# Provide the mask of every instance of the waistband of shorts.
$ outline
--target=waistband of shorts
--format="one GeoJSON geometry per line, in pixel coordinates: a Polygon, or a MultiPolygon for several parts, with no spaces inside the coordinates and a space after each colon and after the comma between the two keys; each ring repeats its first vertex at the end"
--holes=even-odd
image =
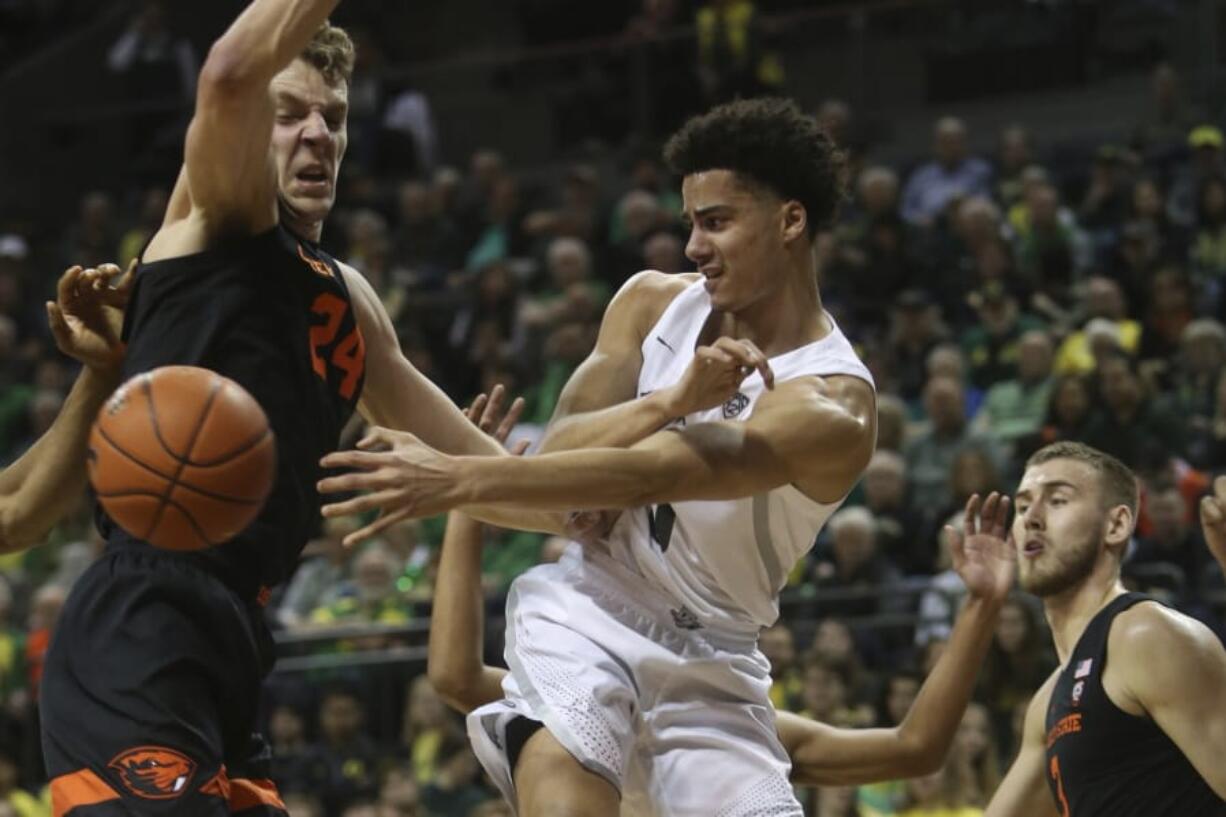
{"type": "MultiPolygon", "coordinates": [[[[666,622],[675,622],[684,607],[681,603],[670,598],[646,579],[598,548],[572,544],[559,562],[568,569],[576,570],[589,579],[588,589],[593,596],[605,595],[619,604],[629,602],[643,609],[654,618],[666,622]]],[[[743,629],[701,621],[698,628],[682,628],[678,623],[677,628],[720,649],[740,653],[754,651],[758,645],[760,629],[749,624],[743,629]]]]}

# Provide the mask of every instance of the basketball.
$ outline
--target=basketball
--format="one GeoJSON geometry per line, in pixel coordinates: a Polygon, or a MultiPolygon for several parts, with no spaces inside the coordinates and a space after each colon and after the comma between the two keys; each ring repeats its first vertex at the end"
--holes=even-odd
{"type": "Polygon", "coordinates": [[[193,366],[166,366],[130,378],[103,404],[90,434],[88,465],[90,480],[104,510],[125,531],[160,548],[183,551],[198,550],[225,542],[242,532],[257,517],[272,487],[276,466],[276,443],[265,413],[253,397],[238,384],[211,371],[193,366]]]}

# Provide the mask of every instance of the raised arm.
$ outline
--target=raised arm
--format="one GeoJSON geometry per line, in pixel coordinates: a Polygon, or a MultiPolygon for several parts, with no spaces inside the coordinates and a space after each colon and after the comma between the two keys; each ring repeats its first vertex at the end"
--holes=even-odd
{"type": "Polygon", "coordinates": [[[273,77],[299,55],[340,0],[253,0],[219,40],[214,43],[202,68],[197,90],[195,112],[186,136],[185,163],[193,207],[211,231],[237,228],[253,233],[274,225],[276,218],[275,180],[269,164],[268,149],[273,120],[273,106],[268,86],[273,77]]]}
{"type": "Polygon", "coordinates": [[[398,519],[429,515],[461,506],[507,503],[545,510],[580,508],[632,508],[649,504],[693,500],[724,500],[751,496],[790,483],[818,501],[834,501],[847,494],[870,457],[875,439],[875,399],[870,385],[858,379],[842,376],[824,379],[814,377],[791,380],[761,398],[748,422],[699,423],[678,431],[658,432],[630,449],[591,449],[542,455],[522,459],[441,456],[411,436],[376,429],[364,442],[366,448],[387,445],[392,450],[339,452],[324,458],[325,467],[357,468],[362,470],[323,480],[318,488],[324,493],[371,489],[377,492],[324,507],[325,515],[345,515],[381,507],[387,516],[349,537],[356,542],[398,519]]]}
{"type": "MultiPolygon", "coordinates": [[[[1027,708],[1023,730],[1022,743],[1018,754],[985,810],[985,817],[1059,817],[1060,813],[1047,782],[1047,762],[1045,748],[1045,716],[1058,673],[1053,673],[1036,694],[1027,708]]],[[[1067,805],[1062,814],[1068,814],[1067,805]]]]}
{"type": "Polygon", "coordinates": [[[898,727],[886,729],[841,729],[792,715],[780,716],[779,733],[793,760],[793,779],[808,785],[848,785],[919,776],[934,772],[943,764],[975,685],[977,673],[967,669],[980,667],[990,643],[1002,605],[1011,587],[1016,557],[1005,537],[1009,500],[994,493],[981,506],[977,495],[968,502],[963,530],[945,529],[953,563],[968,588],[969,599],[958,618],[946,650],[924,684],[909,713],[898,727]]]}
{"type": "Polygon", "coordinates": [[[110,288],[111,280],[120,273],[113,264],[97,269],[69,268],[58,282],[57,301],[47,303],[48,317],[59,348],[85,364],[52,427],[11,466],[0,473],[0,552],[20,551],[38,543],[79,497],[86,475],[84,463],[89,432],[98,410],[117,385],[123,346],[118,338],[122,315],[118,308],[126,299],[131,275],[122,280],[118,288],[110,288]]]}
{"type": "Polygon", "coordinates": [[[1122,679],[1124,691],[1175,743],[1214,792],[1226,802],[1226,707],[1222,704],[1226,689],[1226,649],[1212,631],[1193,618],[1155,604],[1141,604],[1121,614],[1112,627],[1108,647],[1114,674],[1122,679]]]}

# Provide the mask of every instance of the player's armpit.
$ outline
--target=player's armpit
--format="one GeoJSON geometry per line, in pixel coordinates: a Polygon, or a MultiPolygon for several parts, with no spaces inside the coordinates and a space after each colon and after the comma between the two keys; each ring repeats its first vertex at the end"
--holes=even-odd
{"type": "MultiPolygon", "coordinates": [[[[985,817],[1061,817],[1061,811],[1057,806],[1047,782],[1047,765],[1044,728],[1046,712],[1057,675],[1053,674],[1034,696],[1027,710],[1021,747],[1018,754],[985,810],[985,817]]],[[[1062,812],[1067,817],[1068,811],[1062,812]]]]}
{"type": "Polygon", "coordinates": [[[1112,670],[1122,682],[1127,694],[1134,699],[1179,748],[1218,796],[1226,800],[1226,765],[1221,761],[1226,755],[1226,707],[1222,703],[1226,685],[1226,650],[1212,631],[1194,619],[1156,604],[1140,604],[1121,614],[1112,628],[1108,646],[1112,670]]]}
{"type": "Polygon", "coordinates": [[[540,453],[589,447],[619,447],[635,443],[662,427],[673,417],[661,393],[638,399],[637,388],[642,362],[642,342],[668,304],[692,279],[685,275],[675,276],[646,270],[628,280],[611,301],[603,318],[595,349],[571,376],[561,394],[549,427],[539,447],[540,453]]]}

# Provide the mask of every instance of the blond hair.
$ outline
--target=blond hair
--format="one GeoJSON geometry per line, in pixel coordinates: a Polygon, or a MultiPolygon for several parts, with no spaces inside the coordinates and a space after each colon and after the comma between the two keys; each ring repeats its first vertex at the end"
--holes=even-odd
{"type": "Polygon", "coordinates": [[[337,86],[342,80],[347,84],[351,82],[356,54],[353,41],[345,30],[325,22],[315,33],[299,57],[320,71],[327,83],[337,86]]]}

